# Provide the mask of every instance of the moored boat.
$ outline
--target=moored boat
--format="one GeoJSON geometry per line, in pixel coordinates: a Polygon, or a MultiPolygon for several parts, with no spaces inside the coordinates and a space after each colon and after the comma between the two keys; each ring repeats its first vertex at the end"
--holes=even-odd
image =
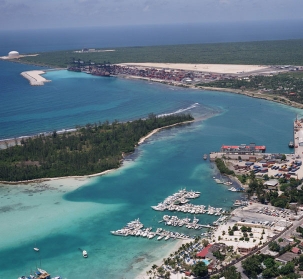
{"type": "Polygon", "coordinates": [[[82,250],[84,251],[82,253],[84,258],[87,258],[88,256],[88,254],[86,250],[82,250]]]}
{"type": "Polygon", "coordinates": [[[58,276],[51,278],[51,275],[46,271],[42,269],[38,268],[37,267],[37,271],[33,274],[35,275],[23,276],[17,278],[20,279],[62,279],[60,278],[62,277],[58,276]]]}
{"type": "Polygon", "coordinates": [[[215,178],[214,179],[217,184],[223,184],[223,181],[219,179],[215,178]]]}
{"type": "Polygon", "coordinates": [[[242,204],[243,203],[239,200],[236,200],[233,205],[236,206],[241,206],[242,204]]]}

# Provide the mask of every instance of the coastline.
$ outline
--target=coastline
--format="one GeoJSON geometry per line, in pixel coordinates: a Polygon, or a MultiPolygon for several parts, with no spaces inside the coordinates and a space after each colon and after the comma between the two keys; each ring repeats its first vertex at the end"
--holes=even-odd
{"type": "Polygon", "coordinates": [[[282,96],[277,96],[279,97],[274,96],[270,96],[263,93],[261,93],[256,90],[246,91],[248,90],[243,91],[238,89],[220,88],[214,87],[204,87],[206,86],[197,87],[189,86],[190,88],[195,89],[199,89],[213,91],[227,92],[230,93],[243,95],[254,98],[268,100],[266,101],[271,101],[277,103],[296,108],[303,109],[303,104],[291,101],[286,98],[282,96]],[[274,99],[274,97],[278,98],[279,99],[274,99]],[[280,100],[285,100],[283,101],[280,100]]]}
{"type": "MultiPolygon", "coordinates": [[[[179,249],[182,245],[194,241],[189,239],[187,240],[177,240],[174,246],[166,252],[164,257],[160,259],[156,260],[152,262],[138,274],[135,278],[136,279],[148,279],[151,277],[146,274],[146,273],[149,269],[150,271],[150,267],[155,264],[156,265],[159,267],[160,266],[163,264],[163,260],[164,258],[168,258],[170,254],[179,249]]],[[[171,273],[171,277],[172,279],[178,275],[172,274],[171,273]]]]}
{"type": "Polygon", "coordinates": [[[164,129],[166,129],[172,127],[181,125],[191,123],[196,121],[194,120],[190,120],[192,121],[189,121],[177,123],[163,127],[155,129],[145,136],[141,138],[138,142],[138,145],[143,144],[145,140],[149,138],[156,133],[164,129]]]}
{"type": "MultiPolygon", "coordinates": [[[[141,80],[160,83],[172,86],[201,90],[215,91],[226,92],[230,93],[243,95],[254,98],[261,99],[274,102],[296,108],[303,109],[303,104],[291,101],[283,96],[271,96],[267,94],[261,93],[256,90],[244,90],[228,88],[198,86],[186,84],[179,82],[138,76],[134,76],[125,74],[120,74],[116,76],[127,79],[141,80]]],[[[30,85],[44,85],[44,82],[51,82],[40,75],[45,73],[47,71],[62,70],[65,68],[50,68],[52,69],[41,71],[36,70],[23,72],[22,71],[21,75],[30,81],[30,85]],[[36,82],[36,73],[33,73],[33,77],[31,77],[31,72],[42,72],[37,75],[38,80],[36,82]]],[[[216,74],[220,74],[217,68],[216,67],[214,71],[208,68],[217,64],[185,64],[189,70],[195,71],[202,70],[208,70],[208,71],[216,74]],[[202,65],[202,69],[199,68],[202,65]],[[199,66],[197,69],[197,65],[199,66]],[[192,67],[187,66],[189,65],[192,67]]],[[[240,66],[245,67],[249,67],[243,71],[249,73],[251,67],[263,68],[266,69],[270,67],[270,65],[244,65],[222,64],[217,65],[221,67],[226,66],[237,66],[232,72],[238,71],[240,66]]],[[[164,64],[162,63],[157,63],[156,68],[166,69],[162,67],[173,69],[178,69],[171,63],[164,64]]],[[[117,65],[137,65],[143,65],[144,63],[121,63],[117,65]]],[[[22,60],[17,62],[27,64],[34,65],[36,64],[24,63],[22,60]]],[[[150,63],[145,63],[150,66],[155,63],[150,63]]],[[[221,74],[227,74],[223,71],[221,74]]],[[[46,65],[46,67],[52,67],[47,65],[46,65]]]]}
{"type": "Polygon", "coordinates": [[[118,77],[135,80],[140,80],[160,83],[165,84],[170,86],[174,86],[193,89],[195,90],[208,91],[225,92],[242,95],[246,95],[245,96],[259,99],[263,99],[269,101],[277,103],[296,108],[303,109],[303,104],[288,100],[288,99],[282,96],[277,96],[279,97],[273,96],[267,95],[263,93],[258,92],[257,90],[253,90],[249,91],[247,90],[243,91],[239,89],[234,89],[214,87],[198,86],[185,84],[171,81],[156,79],[127,75],[118,75],[118,77]],[[274,100],[274,97],[278,98],[274,100]],[[283,100],[285,101],[280,101],[283,100]]]}

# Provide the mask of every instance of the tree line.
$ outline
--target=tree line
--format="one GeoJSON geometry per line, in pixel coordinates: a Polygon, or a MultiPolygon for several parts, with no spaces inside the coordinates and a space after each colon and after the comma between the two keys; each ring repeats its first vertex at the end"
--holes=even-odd
{"type": "Polygon", "coordinates": [[[303,39],[298,40],[288,40],[270,41],[248,42],[222,43],[196,44],[184,45],[149,46],[141,47],[125,47],[115,48],[116,51],[76,53],[72,50],[66,51],[43,52],[36,56],[31,56],[20,58],[21,63],[27,63],[60,67],[67,67],[70,63],[71,59],[78,60],[93,61],[97,64],[109,60],[112,64],[134,62],[182,63],[203,64],[235,64],[258,65],[303,65],[303,50],[302,45],[303,39]]]}
{"type": "Polygon", "coordinates": [[[116,120],[111,124],[107,121],[103,123],[95,124],[88,124],[84,127],[79,128],[76,132],[60,134],[53,132],[51,136],[41,135],[22,140],[20,145],[16,145],[6,149],[0,150],[0,180],[5,181],[18,181],[35,179],[79,175],[88,175],[119,167],[124,154],[133,152],[139,140],[153,130],[159,128],[174,124],[193,120],[193,117],[189,114],[170,115],[162,117],[157,117],[153,114],[150,114],[147,119],[141,119],[124,123],[120,123],[116,120]]]}

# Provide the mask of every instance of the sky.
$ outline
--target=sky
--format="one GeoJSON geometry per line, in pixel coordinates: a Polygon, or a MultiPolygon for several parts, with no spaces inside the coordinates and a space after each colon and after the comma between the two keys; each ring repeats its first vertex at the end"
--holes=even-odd
{"type": "Polygon", "coordinates": [[[193,23],[216,22],[254,21],[299,20],[303,20],[303,0],[188,0],[75,0],[0,0],[0,29],[4,30],[17,29],[40,29],[49,28],[103,26],[140,25],[193,23]]]}

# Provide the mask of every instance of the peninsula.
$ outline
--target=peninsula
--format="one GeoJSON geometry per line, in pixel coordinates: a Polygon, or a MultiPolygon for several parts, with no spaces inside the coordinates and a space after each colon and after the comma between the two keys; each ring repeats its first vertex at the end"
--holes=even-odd
{"type": "Polygon", "coordinates": [[[141,119],[125,123],[120,123],[116,121],[111,124],[107,122],[96,124],[88,124],[74,132],[70,132],[59,134],[55,131],[50,135],[39,135],[35,137],[23,139],[21,141],[21,145],[17,145],[0,150],[0,181],[21,181],[45,178],[72,176],[79,176],[95,174],[119,167],[124,156],[134,151],[138,142],[142,143],[141,138],[145,137],[154,130],[158,130],[165,127],[170,127],[175,125],[188,123],[194,120],[190,114],[177,114],[158,117],[154,114],[150,114],[147,119],[141,119]]]}

